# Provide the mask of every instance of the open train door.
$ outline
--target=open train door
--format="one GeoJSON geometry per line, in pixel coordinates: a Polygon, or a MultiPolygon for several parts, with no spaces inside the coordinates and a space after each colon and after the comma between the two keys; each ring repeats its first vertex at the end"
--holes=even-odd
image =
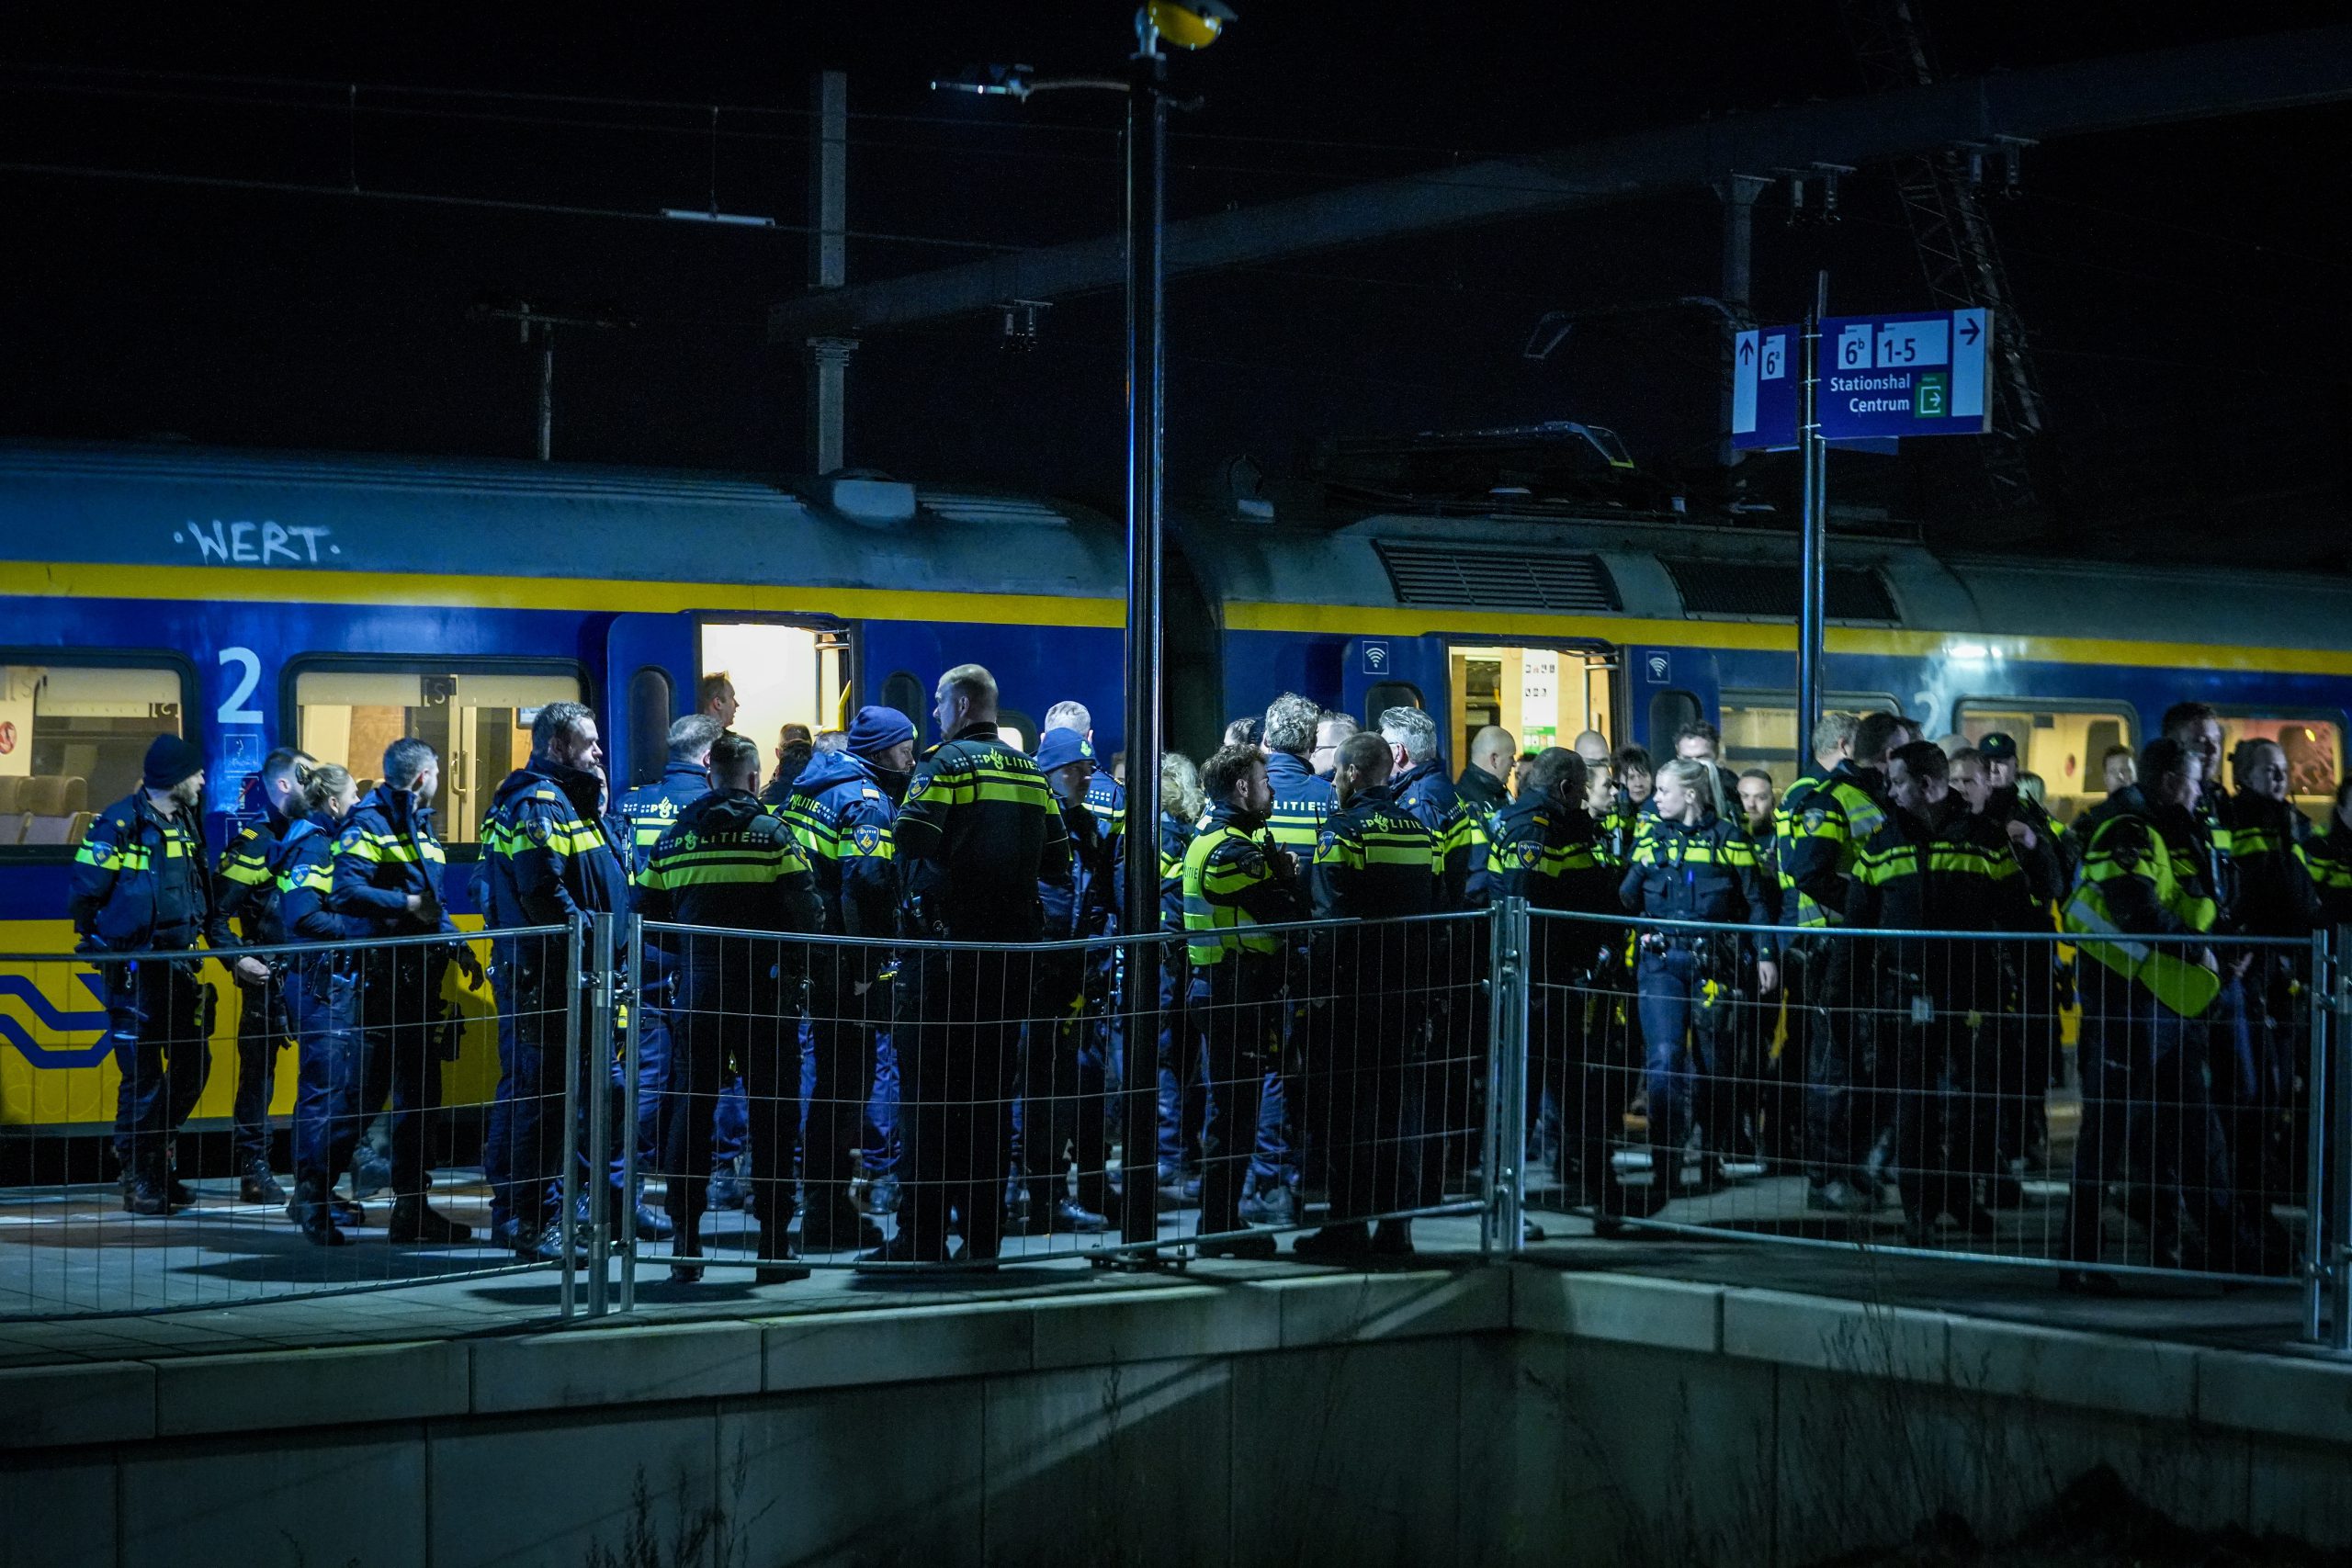
{"type": "Polygon", "coordinates": [[[692,612],[668,614],[623,614],[615,617],[606,639],[606,690],[601,716],[609,772],[615,794],[659,780],[666,757],[666,734],[671,722],[691,710],[698,671],[697,622],[692,612]]]}
{"type": "Polygon", "coordinates": [[[1341,675],[1342,709],[1359,719],[1366,728],[1375,728],[1379,713],[1391,706],[1419,706],[1431,713],[1443,735],[1447,725],[1448,700],[1446,652],[1442,639],[1426,636],[1352,638],[1345,648],[1341,675]]]}

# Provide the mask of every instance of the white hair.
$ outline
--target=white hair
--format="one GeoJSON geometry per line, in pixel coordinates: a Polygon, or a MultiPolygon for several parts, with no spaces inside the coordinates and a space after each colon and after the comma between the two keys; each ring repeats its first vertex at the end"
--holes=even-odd
{"type": "Polygon", "coordinates": [[[1425,710],[1411,706],[1396,706],[1385,709],[1379,717],[1380,732],[1384,739],[1404,750],[1408,762],[1416,766],[1434,759],[1438,752],[1438,735],[1434,721],[1425,710]]]}
{"type": "Polygon", "coordinates": [[[1082,704],[1073,700],[1057,702],[1048,708],[1044,716],[1040,731],[1057,728],[1069,728],[1082,735],[1089,735],[1093,728],[1090,710],[1082,704]]]}

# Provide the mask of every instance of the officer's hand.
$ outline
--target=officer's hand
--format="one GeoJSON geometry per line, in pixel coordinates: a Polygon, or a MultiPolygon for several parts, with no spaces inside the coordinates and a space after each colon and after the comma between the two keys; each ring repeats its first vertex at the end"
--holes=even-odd
{"type": "Polygon", "coordinates": [[[424,907],[423,895],[412,893],[405,897],[405,908],[408,913],[414,914],[420,912],[424,907]]]}
{"type": "Polygon", "coordinates": [[[1779,972],[1777,964],[1770,960],[1759,960],[1757,965],[1758,979],[1759,995],[1769,995],[1775,991],[1779,984],[1779,972]]]}
{"type": "Polygon", "coordinates": [[[456,948],[453,961],[469,988],[479,989],[484,982],[485,973],[481,961],[469,945],[460,945],[456,948]]]}
{"type": "Polygon", "coordinates": [[[1295,879],[1300,875],[1300,863],[1295,852],[1285,850],[1279,852],[1275,864],[1280,874],[1287,878],[1295,879]]]}
{"type": "Polygon", "coordinates": [[[2220,968],[2216,955],[2211,948],[2199,950],[2198,961],[2201,966],[2218,975],[2220,968]]]}
{"type": "Polygon", "coordinates": [[[2030,826],[2021,820],[2012,819],[2006,823],[2006,829],[2012,841],[2024,850],[2032,851],[2037,847],[2038,840],[2030,826]]]}
{"type": "Polygon", "coordinates": [[[265,983],[271,977],[271,971],[268,965],[259,959],[249,956],[237,958],[232,966],[236,977],[256,986],[265,983]]]}

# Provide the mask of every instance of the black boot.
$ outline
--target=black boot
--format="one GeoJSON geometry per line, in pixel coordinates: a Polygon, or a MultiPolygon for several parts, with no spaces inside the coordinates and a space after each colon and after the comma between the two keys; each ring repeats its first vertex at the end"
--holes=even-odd
{"type": "Polygon", "coordinates": [[[299,1181],[288,1213],[297,1222],[305,1239],[317,1246],[334,1247],[345,1245],[348,1239],[330,1214],[323,1185],[310,1178],[299,1181]]]}
{"type": "Polygon", "coordinates": [[[412,1195],[396,1199],[390,1222],[389,1233],[391,1242],[445,1245],[466,1242],[472,1234],[469,1226],[451,1220],[431,1208],[423,1196],[412,1195]]]}
{"type": "Polygon", "coordinates": [[[173,1206],[164,1177],[160,1172],[145,1169],[126,1173],[122,1188],[124,1211],[131,1214],[143,1217],[168,1216],[172,1212],[173,1206]]]}
{"type": "Polygon", "coordinates": [[[758,1285],[780,1284],[808,1279],[812,1271],[799,1262],[782,1224],[778,1224],[772,1230],[763,1224],[751,1233],[752,1252],[755,1258],[776,1260],[760,1264],[754,1269],[754,1282],[758,1285]]]}
{"type": "Polygon", "coordinates": [[[240,1173],[240,1198],[243,1202],[261,1204],[277,1204],[286,1202],[288,1195],[273,1173],[266,1156],[254,1154],[247,1158],[240,1173]]]}

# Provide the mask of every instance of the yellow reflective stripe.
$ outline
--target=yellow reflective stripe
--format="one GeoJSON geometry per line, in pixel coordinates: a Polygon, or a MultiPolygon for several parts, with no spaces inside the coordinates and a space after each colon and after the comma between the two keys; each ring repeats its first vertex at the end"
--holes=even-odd
{"type": "Polygon", "coordinates": [[[801,868],[780,862],[738,861],[682,866],[650,866],[641,880],[641,886],[658,890],[672,890],[693,886],[728,885],[766,885],[775,883],[801,868]]]}
{"type": "Polygon", "coordinates": [[[223,863],[219,874],[225,880],[241,886],[266,886],[273,880],[266,863],[245,855],[238,855],[223,863]]]}

